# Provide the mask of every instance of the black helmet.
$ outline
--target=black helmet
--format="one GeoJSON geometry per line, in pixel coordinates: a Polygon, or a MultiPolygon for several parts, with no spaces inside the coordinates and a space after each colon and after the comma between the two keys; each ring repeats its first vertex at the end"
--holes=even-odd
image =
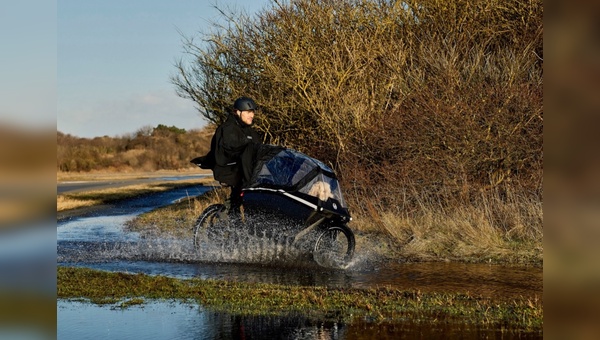
{"type": "Polygon", "coordinates": [[[251,98],[245,97],[241,97],[237,99],[236,99],[233,106],[235,110],[244,111],[256,110],[257,106],[255,102],[251,98]]]}

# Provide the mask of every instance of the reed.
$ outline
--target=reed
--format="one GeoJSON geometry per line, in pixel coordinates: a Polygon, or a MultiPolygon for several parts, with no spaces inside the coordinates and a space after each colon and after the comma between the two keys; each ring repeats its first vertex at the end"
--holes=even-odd
{"type": "Polygon", "coordinates": [[[363,209],[356,209],[353,228],[367,232],[375,232],[387,236],[392,251],[396,257],[418,261],[449,261],[535,264],[540,265],[543,261],[543,218],[542,199],[536,196],[512,190],[506,191],[495,189],[480,192],[468,201],[449,199],[444,200],[437,196],[433,198],[426,192],[409,194],[412,202],[408,202],[408,194],[399,196],[396,204],[386,204],[376,200],[362,199],[363,209]]]}

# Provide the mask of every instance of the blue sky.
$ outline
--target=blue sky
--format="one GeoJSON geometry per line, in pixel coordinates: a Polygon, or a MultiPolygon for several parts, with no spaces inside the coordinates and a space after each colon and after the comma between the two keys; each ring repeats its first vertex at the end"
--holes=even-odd
{"type": "Polygon", "coordinates": [[[55,124],[56,116],[56,21],[56,6],[53,1],[24,0],[20,1],[2,1],[0,8],[0,41],[2,45],[0,52],[0,124],[38,128],[46,128],[55,124]]]}
{"type": "Polygon", "coordinates": [[[175,73],[174,64],[183,54],[180,31],[187,36],[210,29],[211,22],[218,18],[214,5],[242,9],[251,14],[270,4],[269,0],[64,0],[57,0],[57,64],[56,91],[57,130],[80,137],[117,136],[137,131],[141,127],[162,124],[188,129],[202,127],[205,123],[198,113],[193,102],[177,96],[169,78],[175,73]]]}

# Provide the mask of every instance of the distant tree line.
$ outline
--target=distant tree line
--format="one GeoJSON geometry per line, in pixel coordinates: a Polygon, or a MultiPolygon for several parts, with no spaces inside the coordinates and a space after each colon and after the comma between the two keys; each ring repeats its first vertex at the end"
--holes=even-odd
{"type": "Polygon", "coordinates": [[[166,169],[177,169],[188,168],[192,166],[189,161],[193,158],[205,154],[210,147],[210,141],[214,128],[209,126],[203,129],[186,131],[185,129],[160,124],[156,127],[146,126],[133,133],[117,137],[111,137],[107,136],[91,138],[82,138],[62,133],[57,131],[57,170],[64,172],[84,172],[96,170],[128,171],[133,170],[152,171],[166,169]]]}

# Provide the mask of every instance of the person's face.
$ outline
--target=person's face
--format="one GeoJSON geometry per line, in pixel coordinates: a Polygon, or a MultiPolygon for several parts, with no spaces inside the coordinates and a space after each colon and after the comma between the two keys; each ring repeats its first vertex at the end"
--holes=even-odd
{"type": "Polygon", "coordinates": [[[244,124],[248,125],[252,125],[253,120],[255,112],[253,111],[255,110],[250,110],[248,111],[238,111],[239,113],[240,119],[244,124]]]}

